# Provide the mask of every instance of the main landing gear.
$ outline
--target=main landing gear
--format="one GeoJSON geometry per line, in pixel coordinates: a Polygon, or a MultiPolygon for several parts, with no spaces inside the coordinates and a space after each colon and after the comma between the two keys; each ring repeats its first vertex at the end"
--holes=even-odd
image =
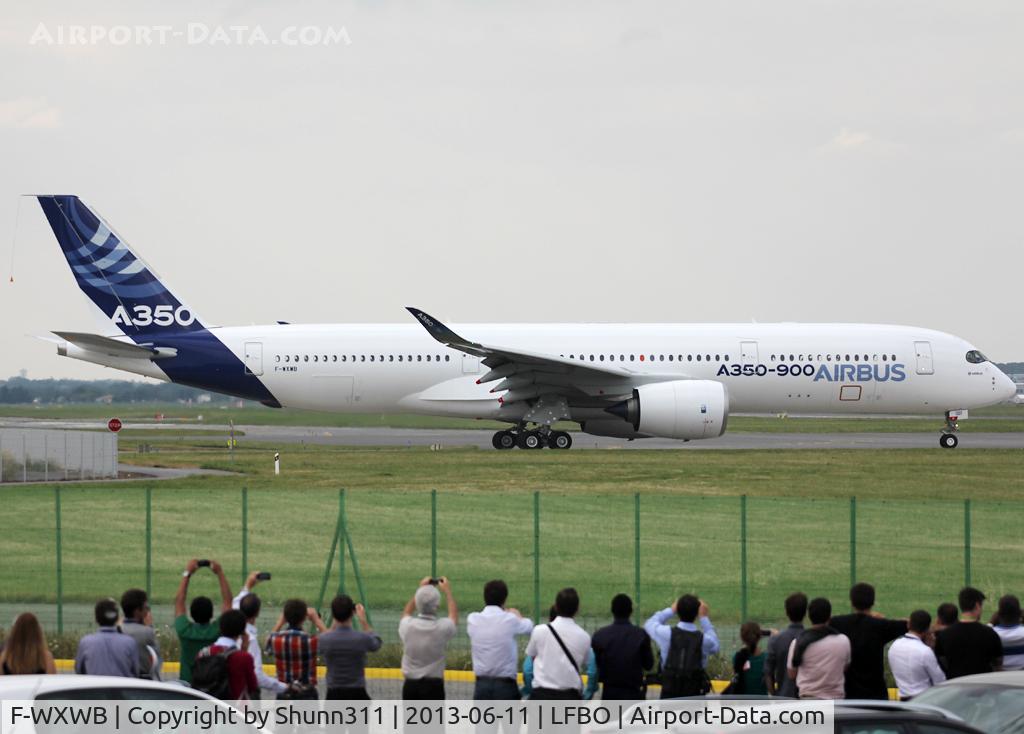
{"type": "Polygon", "coordinates": [[[958,444],[958,438],[956,434],[958,430],[957,419],[955,416],[951,416],[948,411],[946,414],[946,424],[940,437],[940,447],[950,449],[956,448],[958,444]]]}
{"type": "Polygon", "coordinates": [[[545,426],[535,430],[526,430],[522,428],[514,430],[505,430],[496,432],[492,438],[492,444],[495,449],[505,450],[517,447],[521,449],[537,449],[548,448],[566,450],[572,447],[572,440],[571,435],[563,431],[552,431],[549,427],[545,426]]]}

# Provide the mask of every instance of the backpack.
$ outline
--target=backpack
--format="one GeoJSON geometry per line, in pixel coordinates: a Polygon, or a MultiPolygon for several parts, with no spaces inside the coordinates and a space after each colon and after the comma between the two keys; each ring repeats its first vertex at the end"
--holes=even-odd
{"type": "Polygon", "coordinates": [[[231,696],[228,666],[228,658],[239,649],[232,647],[217,653],[212,653],[209,646],[200,650],[193,664],[192,683],[193,688],[221,700],[230,700],[231,696]]]}
{"type": "Polygon", "coordinates": [[[706,695],[711,689],[710,681],[702,665],[702,657],[703,633],[698,631],[687,631],[674,626],[671,631],[671,640],[668,654],[662,670],[662,689],[661,698],[674,698],[706,695]]]}

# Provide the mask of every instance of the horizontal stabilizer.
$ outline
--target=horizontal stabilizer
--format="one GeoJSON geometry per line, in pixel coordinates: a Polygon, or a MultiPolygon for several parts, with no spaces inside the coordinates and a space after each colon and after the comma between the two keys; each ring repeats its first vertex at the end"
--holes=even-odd
{"type": "Polygon", "coordinates": [[[175,356],[178,350],[170,348],[156,348],[146,345],[137,345],[132,343],[93,334],[70,332],[52,332],[58,337],[85,350],[119,358],[153,360],[175,356]]]}

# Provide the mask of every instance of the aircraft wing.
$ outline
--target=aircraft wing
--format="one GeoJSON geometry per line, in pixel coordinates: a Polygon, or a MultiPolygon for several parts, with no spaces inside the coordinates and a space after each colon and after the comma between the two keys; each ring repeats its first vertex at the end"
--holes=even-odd
{"type": "Polygon", "coordinates": [[[680,379],[679,375],[640,374],[623,364],[585,363],[556,355],[508,348],[471,341],[456,333],[437,319],[417,308],[407,307],[408,311],[419,321],[434,339],[454,349],[479,357],[490,370],[477,381],[481,383],[500,381],[491,392],[507,391],[503,397],[505,403],[527,400],[549,394],[563,396],[571,401],[575,397],[595,398],[600,402],[630,394],[635,385],[680,379]]]}

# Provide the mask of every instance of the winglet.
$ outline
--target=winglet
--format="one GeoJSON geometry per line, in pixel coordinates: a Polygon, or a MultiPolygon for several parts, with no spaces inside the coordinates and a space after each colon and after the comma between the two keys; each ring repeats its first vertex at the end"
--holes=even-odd
{"type": "Polygon", "coordinates": [[[420,322],[431,336],[440,343],[465,351],[476,353],[486,352],[482,345],[468,340],[460,336],[434,317],[419,309],[412,307],[406,307],[409,312],[420,322]]]}

